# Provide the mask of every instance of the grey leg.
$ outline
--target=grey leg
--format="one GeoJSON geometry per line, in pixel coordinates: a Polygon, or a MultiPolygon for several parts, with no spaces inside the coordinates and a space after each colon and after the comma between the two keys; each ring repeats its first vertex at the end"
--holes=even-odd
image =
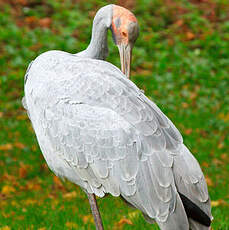
{"type": "Polygon", "coordinates": [[[96,227],[96,230],[104,230],[103,226],[102,221],[99,210],[96,199],[96,196],[93,194],[87,193],[87,194],[89,201],[92,212],[94,219],[96,227]]]}

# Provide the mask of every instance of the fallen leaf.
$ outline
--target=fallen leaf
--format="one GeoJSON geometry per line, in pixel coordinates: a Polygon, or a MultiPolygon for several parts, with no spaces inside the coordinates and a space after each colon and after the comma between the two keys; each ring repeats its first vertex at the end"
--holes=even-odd
{"type": "Polygon", "coordinates": [[[30,199],[28,199],[23,202],[25,205],[33,205],[39,202],[36,200],[30,199]]]}
{"type": "Polygon", "coordinates": [[[214,207],[221,206],[219,205],[225,206],[229,206],[229,203],[224,200],[220,199],[221,200],[211,201],[211,206],[214,207]]]}
{"type": "Polygon", "coordinates": [[[38,183],[30,181],[28,183],[27,181],[26,188],[29,190],[37,190],[35,191],[41,190],[41,187],[38,183]]]}
{"type": "MultiPolygon", "coordinates": [[[[3,212],[1,213],[4,218],[8,218],[12,215],[8,212],[6,213],[7,212],[3,212]]],[[[0,229],[1,229],[1,228],[0,227],[0,229]]]]}
{"type": "Polygon", "coordinates": [[[144,69],[138,68],[136,72],[136,73],[140,75],[147,76],[152,74],[151,70],[144,69]]]}
{"type": "Polygon", "coordinates": [[[27,120],[28,118],[28,116],[26,115],[19,115],[15,118],[18,120],[27,120]]]}
{"type": "Polygon", "coordinates": [[[228,160],[228,154],[224,153],[225,154],[221,154],[220,158],[223,160],[228,160]]]}
{"type": "Polygon", "coordinates": [[[18,4],[25,6],[28,4],[27,0],[16,0],[15,2],[18,4]]]}
{"type": "Polygon", "coordinates": [[[188,108],[189,106],[189,104],[184,102],[181,104],[183,108],[188,108]]]}
{"type": "Polygon", "coordinates": [[[223,162],[216,158],[215,158],[211,161],[217,166],[223,165],[223,162]]]}
{"type": "Polygon", "coordinates": [[[124,225],[124,224],[133,225],[132,221],[128,219],[124,218],[122,218],[118,223],[119,228],[120,227],[124,225]]]}
{"type": "Polygon", "coordinates": [[[84,224],[90,223],[94,223],[93,216],[91,215],[86,215],[88,216],[83,216],[83,219],[82,217],[84,224]]]}
{"type": "Polygon", "coordinates": [[[67,198],[67,199],[71,198],[69,199],[74,198],[78,195],[77,194],[76,191],[72,191],[74,192],[67,193],[63,195],[63,198],[67,198]]]}
{"type": "Polygon", "coordinates": [[[4,117],[3,116],[3,112],[0,112],[0,118],[4,117]]]}
{"type": "Polygon", "coordinates": [[[57,187],[61,187],[62,189],[63,185],[61,181],[57,176],[53,176],[53,180],[55,185],[57,185],[57,187]]]}
{"type": "Polygon", "coordinates": [[[28,172],[31,167],[30,165],[26,165],[22,163],[20,163],[19,173],[19,177],[21,178],[25,178],[27,176],[28,172]]]}
{"type": "Polygon", "coordinates": [[[5,195],[9,195],[10,193],[15,192],[15,188],[11,186],[7,185],[6,185],[2,187],[1,193],[5,195]]]}
{"type": "Polygon", "coordinates": [[[26,147],[25,145],[19,142],[15,142],[17,143],[14,143],[14,145],[16,148],[23,149],[26,147]]]}
{"type": "Polygon", "coordinates": [[[34,16],[29,16],[25,18],[25,22],[28,24],[33,24],[37,22],[37,18],[34,16]]]}
{"type": "Polygon", "coordinates": [[[193,40],[195,38],[195,34],[194,34],[191,32],[187,32],[186,35],[187,40],[193,40]]]}
{"type": "Polygon", "coordinates": [[[31,150],[35,152],[37,150],[37,146],[36,145],[32,145],[31,149],[33,149],[31,150]]]}
{"type": "Polygon", "coordinates": [[[5,227],[1,227],[0,230],[10,230],[12,229],[8,226],[3,226],[5,227]]]}
{"type": "Polygon", "coordinates": [[[170,38],[169,40],[168,38],[168,44],[169,46],[173,46],[174,44],[174,40],[170,38]]]}
{"type": "Polygon", "coordinates": [[[191,93],[190,94],[190,99],[192,100],[196,98],[197,96],[197,92],[193,92],[191,93]]]}
{"type": "Polygon", "coordinates": [[[212,207],[216,207],[219,206],[219,201],[211,201],[211,205],[212,207]]]}
{"type": "Polygon", "coordinates": [[[42,48],[43,45],[42,44],[38,42],[39,43],[36,43],[29,48],[33,51],[37,51],[42,48]]]}
{"type": "Polygon", "coordinates": [[[21,178],[25,178],[27,175],[27,168],[25,166],[21,166],[19,169],[19,177],[21,178]]]}
{"type": "Polygon", "coordinates": [[[43,18],[39,20],[39,24],[40,26],[45,28],[49,28],[51,24],[51,18],[46,17],[44,18],[43,18]]]}
{"type": "Polygon", "coordinates": [[[11,205],[18,208],[20,205],[14,200],[12,200],[11,205]]]}
{"type": "Polygon", "coordinates": [[[202,165],[203,167],[208,168],[209,166],[210,165],[206,162],[203,162],[202,165]]]}
{"type": "Polygon", "coordinates": [[[78,229],[78,225],[76,223],[70,222],[66,222],[65,226],[66,224],[66,227],[73,229],[72,228],[78,229]]]}
{"type": "Polygon", "coordinates": [[[128,213],[128,217],[131,219],[134,219],[138,217],[139,216],[139,212],[137,211],[132,212],[128,213]]]}
{"type": "Polygon", "coordinates": [[[229,120],[229,113],[225,114],[224,113],[220,113],[218,117],[222,120],[226,122],[228,122],[229,120]]]}
{"type": "Polygon", "coordinates": [[[211,187],[212,186],[214,186],[214,184],[211,178],[206,175],[205,178],[207,185],[211,187]]]}
{"type": "Polygon", "coordinates": [[[190,127],[189,129],[187,129],[183,132],[187,135],[190,135],[192,133],[192,129],[190,127]]]}
{"type": "Polygon", "coordinates": [[[220,142],[217,147],[219,148],[217,149],[222,149],[224,147],[224,143],[222,142],[220,142]]]}
{"type": "Polygon", "coordinates": [[[11,150],[13,149],[13,145],[9,143],[7,144],[5,144],[0,146],[0,150],[4,151],[11,150]]]}
{"type": "Polygon", "coordinates": [[[16,219],[19,220],[24,220],[26,218],[23,216],[17,216],[16,219]]]}
{"type": "Polygon", "coordinates": [[[184,22],[182,19],[180,19],[176,21],[175,24],[180,27],[181,26],[185,23],[184,22]]]}

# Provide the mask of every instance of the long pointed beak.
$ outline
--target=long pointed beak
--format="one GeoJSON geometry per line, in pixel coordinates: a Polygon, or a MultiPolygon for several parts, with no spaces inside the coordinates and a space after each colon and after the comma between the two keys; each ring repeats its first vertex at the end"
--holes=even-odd
{"type": "Polygon", "coordinates": [[[130,69],[132,53],[132,46],[130,44],[124,45],[125,44],[120,44],[119,46],[118,44],[119,54],[120,54],[121,68],[122,72],[123,72],[129,80],[130,77],[130,69]]]}

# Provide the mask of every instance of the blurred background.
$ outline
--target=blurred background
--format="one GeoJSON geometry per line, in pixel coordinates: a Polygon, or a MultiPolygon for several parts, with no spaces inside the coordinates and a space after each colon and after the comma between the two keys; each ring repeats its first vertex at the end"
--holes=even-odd
{"type": "MultiPolygon", "coordinates": [[[[53,229],[95,229],[87,198],[80,188],[69,183],[60,181],[47,167],[39,148],[29,120],[21,104],[21,99],[23,95],[23,78],[27,67],[31,60],[43,52],[54,49],[76,53],[86,48],[90,40],[92,21],[97,10],[106,4],[115,3],[130,9],[137,17],[140,27],[140,35],[133,50],[132,73],[132,79],[140,88],[144,89],[147,96],[152,99],[173,122],[183,135],[184,141],[198,160],[206,177],[212,202],[214,220],[212,229],[229,229],[229,178],[228,135],[229,117],[229,0],[124,0],[110,1],[88,0],[0,0],[0,230],[21,229],[38,229],[42,230],[53,229]]],[[[108,196],[98,200],[104,224],[106,229],[158,229],[156,225],[147,224],[139,212],[125,206],[120,199],[108,196]]],[[[109,33],[109,44],[110,54],[107,60],[120,67],[118,50],[113,43],[109,33]]]]}

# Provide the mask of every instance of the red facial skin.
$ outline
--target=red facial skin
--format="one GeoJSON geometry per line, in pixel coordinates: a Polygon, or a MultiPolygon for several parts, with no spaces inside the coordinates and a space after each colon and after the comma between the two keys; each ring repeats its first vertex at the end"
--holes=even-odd
{"type": "Polygon", "coordinates": [[[115,5],[113,5],[113,11],[112,26],[113,32],[115,35],[117,44],[123,43],[124,44],[128,44],[129,40],[128,35],[128,25],[132,22],[137,23],[137,20],[135,16],[128,10],[122,7],[115,5]]]}

